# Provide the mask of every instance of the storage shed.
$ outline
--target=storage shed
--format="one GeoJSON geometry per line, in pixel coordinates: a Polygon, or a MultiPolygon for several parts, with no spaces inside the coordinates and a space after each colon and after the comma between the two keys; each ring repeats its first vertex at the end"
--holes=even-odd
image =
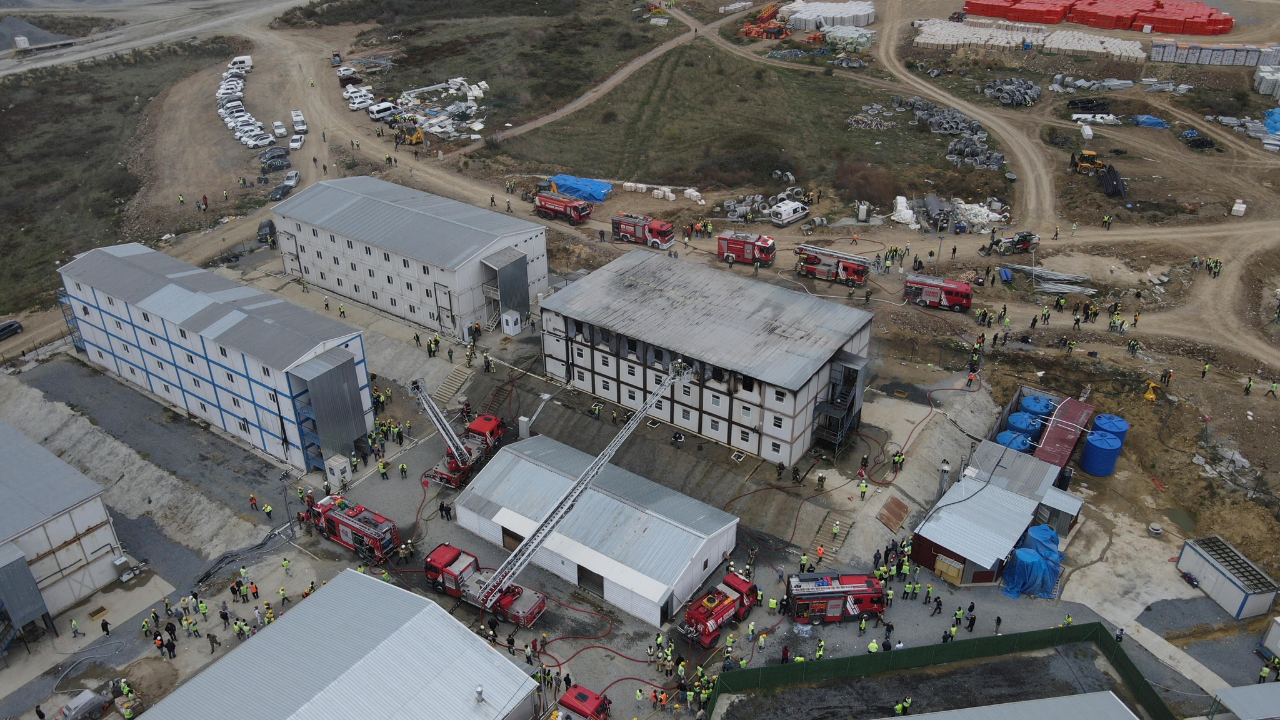
{"type": "Polygon", "coordinates": [[[51,618],[119,577],[113,562],[123,554],[102,498],[103,488],[7,423],[0,420],[0,447],[7,449],[5,462],[0,464],[0,599],[17,629],[41,617],[52,628],[51,618]]]}
{"type": "MultiPolygon", "coordinates": [[[[736,544],[737,517],[612,465],[606,465],[561,524],[534,557],[533,562],[655,627],[667,622],[736,544]]],[[[541,435],[504,447],[475,478],[456,502],[458,524],[489,541],[512,550],[539,524],[595,458],[541,435]]]]}
{"type": "Polygon", "coordinates": [[[1273,604],[1280,586],[1221,536],[1214,535],[1185,541],[1177,562],[1177,568],[1194,576],[1199,580],[1200,588],[1237,620],[1268,613],[1273,604]]]}
{"type": "Polygon", "coordinates": [[[1216,696],[1208,716],[1213,719],[1220,709],[1228,710],[1238,720],[1280,720],[1280,683],[1269,682],[1220,689],[1216,692],[1216,696]]]}

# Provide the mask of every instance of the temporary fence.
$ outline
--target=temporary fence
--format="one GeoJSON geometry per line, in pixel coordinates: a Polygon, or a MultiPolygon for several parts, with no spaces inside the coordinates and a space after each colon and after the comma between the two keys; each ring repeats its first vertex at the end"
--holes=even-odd
{"type": "Polygon", "coordinates": [[[1121,646],[1100,623],[1084,623],[1035,631],[959,640],[949,643],[823,660],[800,662],[731,671],[720,675],[709,701],[708,716],[712,715],[720,695],[872,675],[885,672],[948,664],[976,659],[989,658],[1092,641],[1102,654],[1116,669],[1123,681],[1152,720],[1176,720],[1175,716],[1133,663],[1121,646]]]}

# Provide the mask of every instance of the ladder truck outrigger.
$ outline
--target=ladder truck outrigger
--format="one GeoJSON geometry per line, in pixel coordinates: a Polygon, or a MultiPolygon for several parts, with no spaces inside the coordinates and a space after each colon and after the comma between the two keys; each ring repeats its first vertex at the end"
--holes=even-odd
{"type": "Polygon", "coordinates": [[[816,246],[803,244],[796,247],[794,251],[798,258],[795,270],[798,275],[815,279],[824,279],[842,283],[852,287],[864,285],[874,262],[865,257],[816,246]]]}
{"type": "Polygon", "coordinates": [[[465,431],[467,439],[475,444],[475,449],[463,441],[453,429],[446,416],[425,391],[422,380],[415,380],[410,385],[410,389],[426,414],[439,433],[446,446],[446,455],[436,466],[424,473],[423,483],[427,485],[432,480],[457,488],[462,487],[470,478],[497,449],[505,433],[505,424],[500,418],[490,415],[480,415],[468,425],[465,431]]]}

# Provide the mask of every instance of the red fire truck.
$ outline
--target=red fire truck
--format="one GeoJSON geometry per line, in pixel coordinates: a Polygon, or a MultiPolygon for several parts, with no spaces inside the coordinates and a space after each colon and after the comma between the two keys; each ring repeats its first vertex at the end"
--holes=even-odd
{"type": "Polygon", "coordinates": [[[680,632],[705,648],[716,647],[720,634],[720,630],[727,622],[744,620],[757,602],[757,586],[738,572],[730,572],[716,588],[688,606],[684,622],[679,628],[680,632]]]}
{"type": "Polygon", "coordinates": [[[884,589],[880,580],[868,575],[832,575],[821,573],[803,573],[789,575],[787,592],[791,617],[801,622],[807,621],[814,625],[823,623],[868,617],[885,609],[884,589]]]}
{"type": "Polygon", "coordinates": [[[431,480],[457,488],[462,487],[469,479],[473,473],[481,467],[484,461],[495,453],[505,433],[505,425],[500,417],[489,415],[480,415],[468,425],[463,438],[470,443],[464,446],[470,456],[460,461],[447,446],[444,458],[424,474],[423,483],[427,485],[431,480]]]}
{"type": "Polygon", "coordinates": [[[612,239],[616,242],[630,242],[643,244],[658,250],[668,250],[675,242],[675,235],[673,226],[668,222],[657,220],[647,216],[640,216],[619,212],[612,219],[612,239]]]}
{"type": "Polygon", "coordinates": [[[730,263],[741,262],[752,264],[758,259],[762,266],[770,266],[775,259],[776,245],[773,238],[766,236],[738,231],[729,231],[720,234],[717,239],[719,259],[730,263]]]}
{"type": "Polygon", "coordinates": [[[321,499],[307,511],[308,520],[315,525],[322,536],[356,552],[367,559],[378,562],[390,559],[390,555],[401,543],[397,526],[389,519],[361,505],[356,505],[339,495],[331,495],[321,499]]]}
{"type": "Polygon", "coordinates": [[[972,299],[972,289],[970,284],[946,280],[942,278],[913,273],[908,273],[904,288],[904,298],[914,302],[922,307],[935,307],[952,310],[956,312],[964,312],[971,307],[972,299]]]}
{"type": "Polygon", "coordinates": [[[611,703],[607,696],[602,696],[577,684],[568,687],[566,693],[558,700],[558,708],[560,712],[559,720],[607,720],[611,703]]]}
{"type": "Polygon", "coordinates": [[[538,217],[545,219],[565,218],[572,227],[585,222],[589,219],[593,209],[593,204],[589,202],[550,191],[538,192],[534,199],[534,204],[538,217]]]}
{"type": "Polygon", "coordinates": [[[816,279],[825,279],[840,282],[852,287],[864,285],[873,261],[862,256],[845,253],[830,249],[809,245],[800,245],[793,250],[798,257],[795,270],[798,275],[816,279]]]}
{"type": "MultiPolygon", "coordinates": [[[[435,548],[424,560],[424,568],[427,581],[435,591],[464,600],[471,605],[480,606],[479,597],[484,586],[494,574],[493,569],[482,569],[475,555],[457,548],[447,543],[443,543],[435,548]]],[[[491,610],[501,621],[510,621],[521,627],[530,627],[546,608],[546,599],[544,595],[517,584],[511,584],[498,598],[491,610]]]]}

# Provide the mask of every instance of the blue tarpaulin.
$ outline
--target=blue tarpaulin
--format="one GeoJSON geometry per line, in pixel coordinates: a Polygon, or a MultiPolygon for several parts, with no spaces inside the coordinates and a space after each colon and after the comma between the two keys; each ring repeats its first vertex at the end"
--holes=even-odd
{"type": "Polygon", "coordinates": [[[1024,536],[1020,545],[1005,568],[1003,593],[1011,597],[1029,595],[1040,598],[1051,598],[1059,576],[1064,555],[1058,551],[1059,536],[1049,525],[1031,527],[1024,536]]]}
{"type": "Polygon", "coordinates": [[[1265,111],[1265,125],[1269,134],[1280,134],[1280,108],[1265,111]]]}
{"type": "Polygon", "coordinates": [[[581,178],[561,174],[550,178],[549,181],[554,184],[559,193],[591,202],[603,202],[613,190],[613,186],[609,183],[597,180],[581,178]]]}
{"type": "Polygon", "coordinates": [[[1163,120],[1151,115],[1138,115],[1133,117],[1133,121],[1140,127],[1167,129],[1170,126],[1163,120]]]}

